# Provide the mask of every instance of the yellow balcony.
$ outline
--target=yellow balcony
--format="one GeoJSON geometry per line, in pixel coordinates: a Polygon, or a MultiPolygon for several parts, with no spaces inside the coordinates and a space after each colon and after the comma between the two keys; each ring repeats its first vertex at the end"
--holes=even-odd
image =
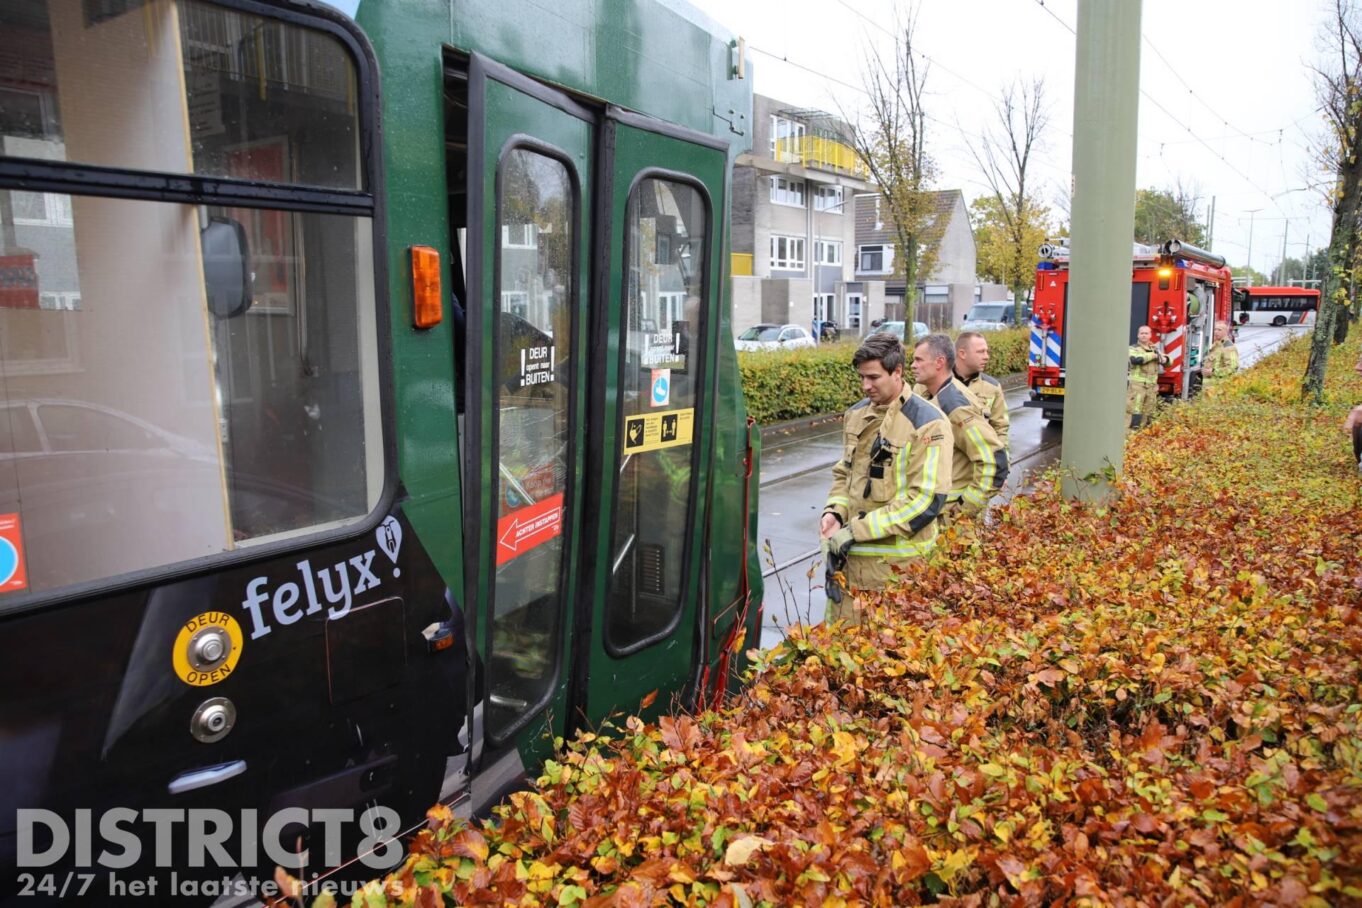
{"type": "Polygon", "coordinates": [[[864,169],[854,150],[849,146],[831,139],[815,136],[802,136],[778,140],[776,144],[776,160],[785,163],[797,163],[807,167],[863,176],[864,169]]]}

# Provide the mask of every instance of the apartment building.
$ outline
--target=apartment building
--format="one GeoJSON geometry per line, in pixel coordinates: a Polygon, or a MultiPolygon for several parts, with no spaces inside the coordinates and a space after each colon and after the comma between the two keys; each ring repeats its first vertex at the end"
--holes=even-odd
{"type": "Polygon", "coordinates": [[[733,324],[736,331],[761,322],[810,324],[815,321],[834,320],[846,331],[861,334],[872,319],[884,316],[882,283],[874,300],[864,287],[853,290],[856,240],[855,196],[873,188],[864,177],[852,148],[844,142],[847,126],[832,115],[758,95],[754,97],[753,153],[738,156],[733,181],[732,231],[733,275],[733,324]]]}

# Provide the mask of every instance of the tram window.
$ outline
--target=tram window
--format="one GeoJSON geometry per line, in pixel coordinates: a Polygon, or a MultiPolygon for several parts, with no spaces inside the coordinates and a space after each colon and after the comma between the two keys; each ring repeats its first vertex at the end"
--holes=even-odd
{"type": "MultiPolygon", "coordinates": [[[[623,419],[647,414],[676,414],[678,426],[692,426],[700,382],[695,356],[703,330],[705,255],[710,232],[706,200],[697,188],[674,181],[650,178],[639,181],[628,201],[626,247],[627,292],[621,321],[627,328],[620,390],[623,419]],[[651,254],[659,246],[675,252],[664,257],[651,254]]],[[[693,446],[688,439],[680,443],[624,455],[620,464],[612,563],[614,571],[606,616],[606,641],[611,651],[623,654],[667,634],[680,616],[693,483],[693,446]]]]}
{"type": "Polygon", "coordinates": [[[348,189],[363,188],[358,159],[359,137],[354,60],[332,35],[297,25],[188,0],[152,3],[37,2],[23,4],[23,15],[0,25],[14,73],[22,73],[23,83],[0,87],[0,123],[6,154],[116,167],[348,189]],[[47,154],[11,147],[8,138],[39,137],[50,145],[47,154]]]}
{"type": "MultiPolygon", "coordinates": [[[[30,592],[40,592],[226,551],[361,519],[377,505],[383,474],[370,220],[316,213],[212,209],[143,200],[63,196],[58,209],[72,212],[71,223],[9,224],[15,244],[0,256],[0,370],[7,378],[0,392],[0,515],[17,515],[30,592]],[[279,240],[271,255],[252,255],[255,278],[252,305],[236,318],[215,318],[207,304],[199,234],[212,215],[253,223],[252,251],[262,248],[261,230],[279,240]]],[[[0,189],[0,213],[11,207],[10,192],[0,189]]]]}
{"type": "Polygon", "coordinates": [[[497,299],[501,300],[495,318],[497,384],[495,389],[497,488],[496,580],[489,634],[488,732],[496,739],[508,734],[515,724],[538,708],[550,692],[557,671],[561,628],[564,543],[562,528],[569,462],[571,381],[573,216],[578,204],[570,175],[564,163],[530,149],[514,148],[503,157],[499,174],[497,299]]]}

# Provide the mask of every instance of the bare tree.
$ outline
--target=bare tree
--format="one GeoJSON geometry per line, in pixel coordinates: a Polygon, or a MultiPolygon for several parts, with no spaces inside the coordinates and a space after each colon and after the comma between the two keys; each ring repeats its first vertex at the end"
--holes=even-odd
{"type": "Polygon", "coordinates": [[[1362,212],[1362,16],[1354,0],[1334,0],[1332,15],[1323,36],[1326,54],[1323,64],[1315,68],[1316,92],[1328,123],[1328,133],[1320,149],[1322,162],[1334,179],[1330,200],[1333,213],[1328,257],[1329,266],[1324,275],[1320,305],[1301,393],[1302,401],[1322,404],[1324,375],[1339,312],[1346,307],[1358,254],[1359,216],[1362,212]]]}
{"type": "Polygon", "coordinates": [[[914,316],[917,281],[934,270],[937,250],[928,240],[934,213],[934,198],[930,188],[935,175],[935,166],[926,152],[926,115],[923,101],[928,68],[915,46],[916,8],[910,8],[901,18],[895,34],[893,55],[890,59],[871,47],[864,82],[868,100],[867,123],[855,116],[849,141],[882,195],[882,213],[890,221],[897,240],[893,272],[905,280],[905,321],[911,326],[914,316]]]}
{"type": "Polygon", "coordinates": [[[1015,83],[1005,88],[995,107],[997,122],[992,130],[985,132],[979,144],[969,143],[970,150],[988,183],[992,196],[992,204],[988,206],[996,241],[990,249],[990,270],[1004,279],[1014,295],[1014,324],[1021,324],[1026,291],[1034,285],[1036,250],[1048,231],[1048,211],[1035,193],[1030,166],[1049,122],[1044,102],[1044,82],[1037,78],[1031,84],[1015,83]]]}

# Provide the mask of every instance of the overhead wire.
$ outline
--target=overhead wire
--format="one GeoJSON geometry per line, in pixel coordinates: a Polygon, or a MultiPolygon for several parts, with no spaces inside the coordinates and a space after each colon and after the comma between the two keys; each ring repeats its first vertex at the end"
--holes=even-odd
{"type": "MultiPolygon", "coordinates": [[[[1192,128],[1183,122],[1149,92],[1140,87],[1139,93],[1153,106],[1166,116],[1195,142],[1203,147],[1230,170],[1261,194],[1269,199],[1271,203],[1282,215],[1286,215],[1285,211],[1271,194],[1214,148],[1192,128]]],[[[1038,6],[1074,36],[1077,30],[1045,5],[1045,0],[1035,0],[1038,6]]],[[[1151,46],[1167,66],[1169,71],[1190,91],[1190,87],[1146,36],[1142,35],[1142,39],[1151,46]]],[[[1244,135],[1242,131],[1222,119],[1225,125],[1244,135]]],[[[1160,143],[1160,157],[1162,152],[1165,143],[1160,143]]],[[[1304,116],[1291,125],[1298,124],[1304,116]]],[[[1282,131],[1290,127],[1282,127],[1282,131]]]]}
{"type": "MultiPolygon", "coordinates": [[[[773,52],[749,43],[747,47],[752,51],[863,95],[869,94],[863,86],[853,84],[790,58],[787,54],[773,52]]],[[[932,114],[924,112],[925,119],[957,133],[961,139],[968,139],[970,135],[962,125],[942,119],[932,114]]],[[[1067,178],[1068,173],[1050,162],[1038,160],[1036,163],[1043,168],[1048,169],[1067,178]]]]}
{"type": "MultiPolygon", "coordinates": [[[[1160,158],[1165,145],[1195,143],[1201,146],[1257,192],[1268,198],[1274,207],[1285,217],[1287,213],[1268,192],[1147,91],[1140,89],[1140,94],[1190,138],[1170,140],[1160,143],[1160,158]]],[[[863,86],[854,84],[793,59],[787,54],[776,53],[749,43],[752,51],[798,69],[831,83],[863,95],[868,94],[863,86]]],[[[1249,133],[1221,118],[1224,125],[1242,138],[1247,138],[1262,145],[1279,145],[1279,167],[1283,164],[1280,153],[1286,131],[1300,125],[1309,115],[1304,115],[1286,126],[1249,133]],[[1279,136],[1278,143],[1269,143],[1254,139],[1253,135],[1265,135],[1276,132],[1279,136]]],[[[971,88],[990,98],[995,97],[992,93],[923,52],[915,51],[926,61],[971,88]]],[[[867,15],[845,0],[836,0],[839,4],[876,29],[891,37],[897,37],[883,23],[867,15]]],[[[1141,37],[1165,64],[1176,79],[1202,104],[1208,106],[1147,37],[1141,37]]],[[[925,112],[926,119],[952,131],[967,141],[969,134],[959,121],[952,123],[925,112]]],[[[1037,5],[1063,28],[1076,36],[1076,29],[1046,5],[1045,0],[1036,0],[1037,5]]],[[[1044,168],[1063,174],[1062,169],[1048,162],[1039,162],[1044,168]]],[[[1294,216],[1292,220],[1307,220],[1305,216],[1294,216]]],[[[1214,137],[1217,142],[1232,137],[1214,137]]]]}

